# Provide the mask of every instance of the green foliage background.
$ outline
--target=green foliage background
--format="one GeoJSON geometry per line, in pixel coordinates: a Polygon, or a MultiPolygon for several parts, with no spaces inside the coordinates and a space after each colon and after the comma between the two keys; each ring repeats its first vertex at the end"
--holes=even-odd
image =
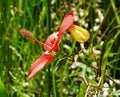
{"type": "Polygon", "coordinates": [[[6,88],[10,97],[45,97],[43,96],[52,97],[85,97],[93,95],[98,95],[96,96],[104,95],[103,88],[105,83],[109,84],[108,96],[112,97],[114,95],[120,95],[119,91],[120,83],[120,0],[52,0],[48,3],[49,0],[0,0],[0,79],[6,88]],[[24,28],[28,29],[34,37],[44,42],[49,35],[54,32],[58,31],[62,20],[65,14],[71,10],[73,10],[75,14],[75,23],[87,29],[90,33],[90,39],[85,45],[86,53],[81,50],[80,44],[75,41],[74,40],[69,33],[65,32],[65,36],[60,43],[60,48],[57,56],[50,66],[50,74],[48,78],[48,67],[46,67],[42,70],[31,80],[27,79],[28,71],[32,62],[40,56],[44,51],[42,46],[30,40],[25,38],[20,34],[19,29],[24,28]],[[48,18],[49,14],[51,17],[51,22],[48,18]],[[50,26],[51,31],[48,30],[48,26],[50,26]],[[48,13],[48,9],[50,9],[50,14],[48,13]],[[50,87],[48,87],[48,83],[50,83],[50,87]],[[110,81],[114,82],[111,85],[110,81]],[[49,21],[52,24],[49,25],[49,21]],[[48,90],[50,93],[49,95],[48,90]]]}

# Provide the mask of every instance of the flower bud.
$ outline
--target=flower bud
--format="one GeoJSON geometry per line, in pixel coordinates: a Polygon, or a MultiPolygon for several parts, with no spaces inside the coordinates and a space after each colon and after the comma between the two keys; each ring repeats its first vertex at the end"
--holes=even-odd
{"type": "Polygon", "coordinates": [[[80,43],[84,43],[88,40],[90,36],[89,32],[85,29],[76,25],[72,25],[69,29],[69,30],[71,33],[74,39],[80,43]]]}

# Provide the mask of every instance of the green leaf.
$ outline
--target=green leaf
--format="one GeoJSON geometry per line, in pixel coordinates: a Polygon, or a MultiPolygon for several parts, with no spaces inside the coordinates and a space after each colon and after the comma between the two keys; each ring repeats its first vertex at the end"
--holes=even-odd
{"type": "Polygon", "coordinates": [[[4,85],[0,80],[0,97],[8,97],[7,89],[6,89],[4,85]]]}
{"type": "Polygon", "coordinates": [[[70,52],[71,51],[71,47],[68,45],[64,44],[63,47],[70,52]]]}
{"type": "Polygon", "coordinates": [[[86,76],[86,78],[89,84],[96,86],[97,86],[97,83],[92,79],[86,76]]]}
{"type": "Polygon", "coordinates": [[[112,93],[112,94],[116,96],[120,96],[120,89],[116,91],[112,93]]]}
{"type": "Polygon", "coordinates": [[[86,89],[87,88],[84,82],[83,81],[80,85],[80,91],[79,94],[75,97],[84,97],[86,89]]]}
{"type": "MultiPolygon", "coordinates": [[[[112,48],[115,41],[118,37],[120,35],[120,31],[119,28],[120,30],[120,25],[115,26],[112,30],[110,30],[109,34],[108,34],[106,39],[103,45],[100,58],[100,62],[99,69],[100,67],[99,71],[100,69],[99,73],[102,77],[102,79],[104,78],[106,67],[108,64],[108,58],[110,54],[112,48]]],[[[104,80],[103,79],[101,83],[102,85],[104,81],[104,80]]]]}
{"type": "Polygon", "coordinates": [[[20,97],[31,97],[26,94],[21,92],[20,95],[20,97]]]}

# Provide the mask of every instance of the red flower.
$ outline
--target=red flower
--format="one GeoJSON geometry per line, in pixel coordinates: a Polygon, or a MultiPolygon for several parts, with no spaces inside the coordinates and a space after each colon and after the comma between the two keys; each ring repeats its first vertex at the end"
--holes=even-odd
{"type": "Polygon", "coordinates": [[[74,16],[73,11],[70,11],[70,12],[66,14],[63,20],[59,31],[59,36],[58,34],[60,40],[62,36],[63,38],[63,32],[67,30],[69,30],[71,33],[74,39],[79,42],[82,43],[86,42],[89,38],[90,36],[89,32],[85,29],[76,25],[72,24],[74,23],[74,16]]]}
{"type": "Polygon", "coordinates": [[[63,32],[65,31],[72,26],[74,22],[74,18],[73,11],[69,11],[71,12],[67,13],[63,19],[61,26],[59,30],[59,38],[63,37],[63,32]]]}
{"type": "Polygon", "coordinates": [[[48,37],[46,41],[45,42],[45,43],[42,42],[33,37],[28,30],[24,29],[21,29],[20,32],[21,32],[23,36],[27,37],[35,41],[35,42],[39,42],[37,43],[44,45],[44,49],[48,52],[47,54],[45,53],[41,56],[31,65],[28,76],[29,79],[33,77],[34,77],[34,76],[38,71],[42,69],[53,61],[54,57],[54,56],[50,54],[50,52],[58,50],[58,42],[59,44],[58,37],[58,32],[56,32],[52,34],[49,36],[48,37]]]}
{"type": "Polygon", "coordinates": [[[63,36],[63,32],[69,29],[69,30],[76,41],[81,42],[79,43],[83,43],[85,42],[89,39],[89,35],[90,36],[88,31],[81,27],[77,26],[73,24],[74,22],[74,18],[73,11],[70,11],[70,12],[66,14],[62,22],[61,26],[59,30],[59,32],[56,32],[48,36],[48,37],[45,42],[45,43],[42,42],[33,37],[32,36],[29,31],[25,29],[21,29],[20,31],[22,34],[23,35],[26,37],[31,38],[33,41],[38,42],[38,43],[43,45],[45,50],[49,53],[46,54],[46,53],[39,57],[32,65],[29,71],[28,78],[32,78],[35,74],[45,66],[49,64],[53,61],[54,57],[54,56],[50,54],[50,52],[58,50],[59,41],[60,41],[63,36]]]}
{"type": "Polygon", "coordinates": [[[58,37],[58,32],[54,32],[53,34],[49,35],[45,42],[46,45],[44,45],[44,49],[50,52],[53,51],[54,51],[58,50],[58,46],[59,42],[58,37]]]}
{"type": "Polygon", "coordinates": [[[34,77],[35,74],[40,70],[44,68],[44,66],[46,66],[52,62],[54,58],[54,56],[52,56],[52,55],[48,53],[49,54],[44,54],[37,59],[32,65],[30,68],[28,76],[29,79],[34,77]]]}
{"type": "Polygon", "coordinates": [[[58,50],[58,41],[59,43],[58,38],[58,32],[56,32],[52,34],[49,36],[48,37],[45,42],[45,43],[42,42],[32,36],[29,31],[25,29],[21,29],[20,31],[22,34],[22,35],[31,39],[34,41],[39,43],[40,44],[44,45],[44,49],[47,51],[49,51],[49,52],[58,50]]]}

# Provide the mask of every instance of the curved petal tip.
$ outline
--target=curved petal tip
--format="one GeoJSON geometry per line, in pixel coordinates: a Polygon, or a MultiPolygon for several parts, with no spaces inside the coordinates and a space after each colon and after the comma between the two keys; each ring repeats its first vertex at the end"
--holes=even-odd
{"type": "Polygon", "coordinates": [[[49,54],[44,54],[37,59],[32,65],[30,68],[28,75],[29,80],[30,79],[34,77],[36,73],[37,73],[47,65],[49,64],[53,61],[54,57],[55,56],[53,56],[48,53],[49,54]]]}
{"type": "Polygon", "coordinates": [[[63,37],[63,32],[67,30],[69,27],[73,25],[74,21],[74,16],[73,11],[69,11],[71,12],[67,13],[63,19],[61,26],[59,30],[59,38],[63,37]]]}

